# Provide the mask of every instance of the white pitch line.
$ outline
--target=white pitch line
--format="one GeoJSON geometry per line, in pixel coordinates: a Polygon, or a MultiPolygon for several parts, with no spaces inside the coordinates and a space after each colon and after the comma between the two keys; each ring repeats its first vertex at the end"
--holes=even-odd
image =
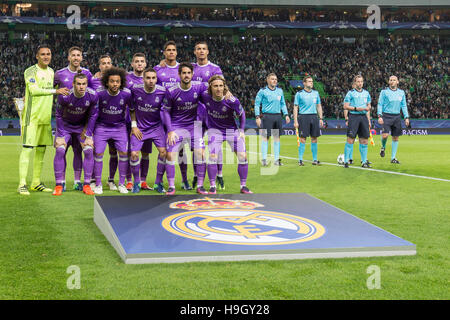
{"type": "MultiPolygon", "coordinates": [[[[360,170],[377,172],[384,173],[399,175],[412,177],[425,179],[432,180],[447,182],[450,182],[450,180],[446,179],[432,177],[424,176],[417,175],[404,173],[391,171],[377,169],[369,168],[364,168],[356,166],[349,166],[349,168],[356,169],[360,169],[360,170]]],[[[328,165],[341,167],[341,165],[333,163],[321,162],[319,163],[328,165]]],[[[289,157],[280,155],[280,158],[283,158],[293,160],[298,160],[298,158],[289,157]]],[[[309,162],[313,162],[309,160],[304,160],[302,161],[309,162]]],[[[268,154],[268,156],[273,156],[273,154],[268,154]]],[[[255,152],[249,152],[252,153],[257,153],[255,152]]]]}

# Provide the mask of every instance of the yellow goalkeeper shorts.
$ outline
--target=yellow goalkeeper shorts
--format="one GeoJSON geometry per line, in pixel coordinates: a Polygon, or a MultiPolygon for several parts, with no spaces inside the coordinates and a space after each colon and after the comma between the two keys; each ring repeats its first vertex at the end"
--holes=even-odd
{"type": "Polygon", "coordinates": [[[52,129],[51,125],[36,125],[31,123],[22,127],[22,144],[28,146],[49,146],[53,145],[53,140],[52,129]]]}

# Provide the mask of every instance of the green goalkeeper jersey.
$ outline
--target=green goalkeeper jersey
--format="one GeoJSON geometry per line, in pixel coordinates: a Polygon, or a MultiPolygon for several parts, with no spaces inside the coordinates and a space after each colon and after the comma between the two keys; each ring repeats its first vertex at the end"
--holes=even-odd
{"type": "Polygon", "coordinates": [[[57,90],[53,88],[54,76],[54,72],[52,68],[48,67],[45,69],[40,68],[38,64],[36,64],[25,70],[24,75],[26,85],[26,89],[24,103],[24,109],[22,115],[22,125],[27,126],[31,124],[38,125],[50,125],[51,123],[52,108],[53,102],[53,95],[57,90]]]}

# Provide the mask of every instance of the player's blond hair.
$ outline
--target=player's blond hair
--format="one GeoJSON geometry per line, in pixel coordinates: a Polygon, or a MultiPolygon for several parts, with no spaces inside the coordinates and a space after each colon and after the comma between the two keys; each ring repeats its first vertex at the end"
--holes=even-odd
{"type": "Polygon", "coordinates": [[[228,87],[226,83],[226,81],[224,77],[220,75],[213,75],[208,81],[208,92],[210,96],[214,95],[212,93],[211,85],[213,81],[220,80],[223,82],[224,88],[224,93],[222,94],[226,95],[228,92],[228,87]]]}

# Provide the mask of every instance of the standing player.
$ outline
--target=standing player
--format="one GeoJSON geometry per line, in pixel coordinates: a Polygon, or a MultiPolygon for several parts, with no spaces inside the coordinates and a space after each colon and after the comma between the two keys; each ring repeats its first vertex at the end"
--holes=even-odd
{"type": "Polygon", "coordinates": [[[367,169],[371,167],[367,160],[368,146],[368,139],[370,135],[370,118],[371,98],[369,92],[363,88],[364,78],[360,75],[356,75],[353,80],[353,89],[346,94],[344,101],[344,109],[348,111],[348,117],[347,140],[344,153],[345,157],[344,163],[344,167],[348,169],[350,156],[353,151],[353,145],[357,134],[359,138],[359,149],[361,156],[362,167],[367,169]]]}
{"type": "Polygon", "coordinates": [[[132,94],[132,103],[130,108],[131,124],[131,130],[132,134],[130,138],[131,154],[130,164],[134,179],[133,193],[139,192],[144,182],[145,181],[141,181],[142,174],[140,168],[139,153],[144,147],[148,150],[153,141],[159,152],[157,167],[157,173],[155,181],[155,189],[161,193],[165,192],[162,182],[166,163],[166,138],[160,114],[162,104],[166,94],[166,90],[163,86],[157,85],[157,78],[156,71],[152,68],[148,68],[143,71],[144,80],[144,84],[136,84],[131,88],[132,94]]]}
{"type": "Polygon", "coordinates": [[[294,127],[300,129],[299,166],[304,166],[303,161],[303,155],[305,150],[306,138],[311,136],[311,149],[313,157],[313,165],[319,165],[320,163],[317,158],[318,149],[317,144],[318,137],[320,136],[320,127],[323,127],[322,110],[320,97],[318,91],[313,90],[313,80],[311,76],[306,76],[303,80],[304,89],[301,91],[296,93],[294,100],[294,127]],[[297,112],[299,115],[299,123],[297,120],[297,112]]]}
{"type": "Polygon", "coordinates": [[[101,79],[105,71],[111,68],[112,66],[112,61],[110,56],[108,55],[101,55],[99,59],[99,71],[92,77],[91,82],[91,88],[95,90],[96,90],[103,87],[102,86],[101,79]]]}
{"type": "MultiPolygon", "coordinates": [[[[196,62],[192,64],[194,68],[194,72],[193,81],[198,81],[204,83],[208,83],[208,80],[214,75],[223,75],[221,68],[217,65],[213,63],[208,60],[209,51],[207,43],[204,41],[200,41],[195,44],[194,49],[194,54],[196,57],[196,62]]],[[[220,189],[224,190],[225,189],[222,171],[223,165],[223,153],[221,148],[217,153],[218,158],[217,161],[217,180],[220,189]]],[[[197,181],[197,176],[194,175],[194,178],[192,184],[193,188],[195,188],[197,181]]],[[[198,108],[205,108],[201,103],[198,108]]],[[[194,163],[194,172],[196,172],[195,167],[194,163]]]]}
{"type": "MultiPolygon", "coordinates": [[[[163,49],[163,54],[165,59],[158,65],[153,68],[157,72],[158,84],[163,86],[167,89],[180,83],[179,68],[179,64],[176,60],[177,56],[177,51],[176,44],[173,40],[165,42],[163,49]]],[[[183,181],[182,184],[182,188],[186,190],[192,190],[192,188],[189,184],[187,176],[187,158],[184,153],[184,149],[180,149],[178,162],[183,181]]]]}
{"type": "Polygon", "coordinates": [[[88,83],[87,76],[80,71],[73,79],[73,88],[68,96],[59,96],[57,101],[56,116],[56,127],[55,148],[54,169],[56,185],[53,195],[57,196],[62,195],[64,178],[66,149],[69,144],[75,145],[80,143],[84,156],[83,166],[84,172],[84,184],[82,188],[83,192],[88,195],[93,195],[90,185],[90,179],[92,175],[94,165],[93,152],[93,140],[92,136],[96,118],[93,115],[97,113],[98,103],[98,97],[94,90],[87,87],[88,83]],[[84,138],[81,136],[84,131],[84,138]]]}
{"type": "Polygon", "coordinates": [[[400,110],[402,112],[405,119],[405,125],[409,127],[409,116],[407,108],[405,93],[403,90],[398,88],[398,78],[393,74],[389,79],[389,87],[381,91],[378,102],[377,115],[378,113],[378,123],[383,126],[382,141],[382,145],[380,153],[381,158],[385,156],[386,143],[390,132],[392,137],[391,163],[396,164],[401,164],[396,158],[397,149],[398,149],[399,138],[402,134],[400,110]]]}
{"type": "Polygon", "coordinates": [[[193,72],[193,67],[189,62],[184,62],[179,64],[179,75],[181,80],[180,84],[167,89],[165,101],[162,111],[163,121],[167,131],[167,140],[168,144],[167,151],[166,173],[169,184],[168,190],[166,194],[171,195],[175,194],[175,186],[174,182],[175,174],[175,160],[181,147],[188,141],[192,150],[194,150],[194,161],[197,165],[198,184],[197,188],[197,192],[201,194],[207,194],[207,192],[203,187],[204,176],[206,169],[202,156],[202,152],[203,142],[201,128],[196,126],[197,111],[200,94],[207,88],[203,83],[191,83],[193,72]]]}
{"type": "Polygon", "coordinates": [[[262,153],[262,165],[267,166],[268,139],[273,135],[274,141],[274,145],[275,165],[281,166],[282,164],[279,158],[280,150],[280,136],[282,133],[282,118],[280,115],[281,111],[285,118],[287,124],[290,122],[284,97],[283,90],[277,87],[277,77],[274,73],[270,73],[267,77],[267,85],[264,89],[260,89],[257,94],[255,101],[255,114],[257,126],[262,129],[262,143],[261,147],[262,153]],[[274,134],[273,130],[277,130],[279,134],[274,134]],[[261,113],[260,111],[260,107],[262,104],[261,113]],[[262,120],[262,127],[261,124],[261,118],[262,120]]]}
{"type": "Polygon", "coordinates": [[[103,193],[101,180],[102,176],[103,156],[108,140],[112,141],[119,153],[119,161],[118,165],[119,171],[119,185],[118,189],[120,193],[129,193],[124,184],[127,172],[128,162],[128,137],[126,125],[126,111],[131,101],[131,92],[126,86],[126,71],[122,69],[114,67],[106,70],[102,78],[102,84],[105,89],[97,91],[98,99],[98,115],[94,132],[94,146],[95,150],[94,163],[94,171],[96,182],[96,186],[93,193],[99,194],[103,193]]]}
{"type": "MultiPolygon", "coordinates": [[[[73,80],[75,76],[80,71],[86,75],[88,82],[88,86],[92,88],[92,74],[88,69],[80,67],[83,60],[83,50],[79,47],[75,46],[68,49],[68,57],[69,65],[66,67],[55,72],[54,85],[57,87],[66,87],[71,89],[73,85],[73,80]]],[[[82,149],[78,143],[72,146],[74,154],[73,160],[74,178],[74,190],[82,190],[83,186],[81,182],[82,160],[82,149]]],[[[65,190],[65,169],[64,171],[63,184],[65,190]]]]}
{"type": "Polygon", "coordinates": [[[238,172],[240,179],[240,193],[253,193],[246,187],[246,181],[248,173],[248,164],[245,145],[245,137],[244,133],[245,127],[245,113],[238,99],[234,97],[228,99],[224,98],[227,90],[225,80],[221,75],[215,75],[209,79],[208,91],[203,92],[201,98],[206,107],[206,122],[208,130],[208,146],[209,152],[208,175],[210,182],[210,187],[209,194],[216,194],[216,180],[217,168],[218,150],[222,148],[223,141],[227,141],[238,159],[238,172]],[[235,118],[239,117],[240,124],[238,129],[235,118]]]}
{"type": "MultiPolygon", "coordinates": [[[[117,187],[114,182],[114,178],[117,170],[118,164],[118,155],[113,143],[110,141],[108,141],[108,148],[110,157],[109,158],[109,169],[108,186],[111,191],[118,191],[117,187]]],[[[92,78],[92,88],[95,90],[100,90],[104,89],[101,80],[102,77],[105,72],[112,67],[112,61],[110,55],[102,55],[99,59],[99,71],[92,78]]],[[[91,180],[91,189],[95,188],[95,177],[93,173],[91,180]]]]}
{"type": "MultiPolygon", "coordinates": [[[[137,53],[133,55],[131,64],[133,71],[127,74],[127,87],[131,90],[134,85],[143,85],[144,82],[143,77],[143,73],[147,66],[145,54],[141,53],[137,53]]],[[[149,155],[152,151],[152,143],[148,143],[144,144],[141,150],[140,173],[140,180],[141,182],[140,187],[144,190],[153,190],[147,185],[146,178],[148,173],[149,165],[149,155]]],[[[127,188],[129,191],[133,189],[131,171],[131,166],[127,175],[127,182],[128,180],[127,188]]],[[[127,114],[127,128],[131,131],[131,120],[127,114]]]]}
{"type": "Polygon", "coordinates": [[[36,191],[51,192],[52,190],[41,183],[40,179],[46,147],[52,145],[53,141],[51,123],[51,117],[53,101],[53,95],[68,95],[70,90],[65,87],[56,89],[53,88],[54,78],[54,71],[49,66],[52,56],[50,48],[46,45],[42,45],[37,48],[36,54],[37,64],[26,69],[24,73],[24,78],[26,87],[24,103],[24,107],[21,119],[22,149],[19,160],[19,183],[18,192],[22,195],[29,195],[26,180],[30,160],[33,149],[35,150],[33,169],[33,178],[31,186],[31,191],[36,191]]]}

